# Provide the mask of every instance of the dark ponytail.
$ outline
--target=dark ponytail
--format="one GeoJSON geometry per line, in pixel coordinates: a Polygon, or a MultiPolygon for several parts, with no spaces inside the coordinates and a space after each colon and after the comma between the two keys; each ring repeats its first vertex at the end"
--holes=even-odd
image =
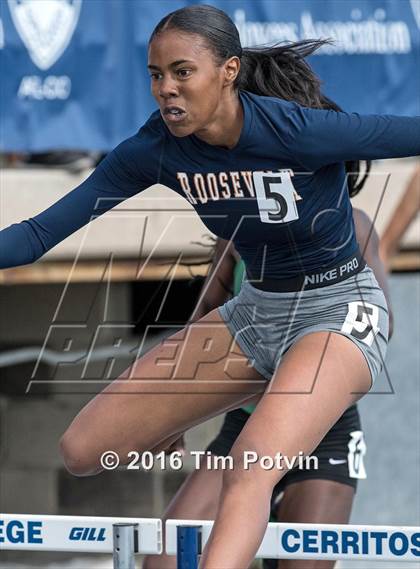
{"type": "Polygon", "coordinates": [[[241,60],[241,68],[235,85],[240,89],[264,96],[276,97],[297,103],[306,107],[323,108],[321,89],[321,83],[305,59],[327,42],[326,40],[305,40],[288,44],[248,49],[244,49],[241,60]]]}
{"type": "MultiPolygon", "coordinates": [[[[241,60],[241,69],[235,83],[235,87],[258,95],[275,97],[295,102],[306,107],[342,111],[335,103],[322,94],[320,81],[305,59],[330,41],[326,40],[306,40],[268,47],[242,49],[238,30],[233,22],[225,12],[212,6],[200,4],[185,7],[170,13],[161,20],[153,31],[149,41],[149,45],[155,36],[167,30],[173,29],[200,36],[213,54],[217,65],[222,65],[228,58],[236,56],[241,60]]],[[[350,197],[356,195],[362,188],[367,178],[370,168],[370,162],[366,162],[365,173],[361,175],[360,161],[345,162],[350,197]]]]}

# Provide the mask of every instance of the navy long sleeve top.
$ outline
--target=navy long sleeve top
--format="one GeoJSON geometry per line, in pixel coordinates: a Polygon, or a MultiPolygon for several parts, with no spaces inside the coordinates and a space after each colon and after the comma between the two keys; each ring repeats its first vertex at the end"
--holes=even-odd
{"type": "Polygon", "coordinates": [[[402,117],[382,115],[368,115],[307,108],[277,98],[258,96],[241,90],[240,97],[244,112],[244,122],[238,143],[231,149],[208,144],[195,136],[175,137],[169,132],[159,112],[155,112],[138,132],[115,148],[84,182],[46,210],[32,218],[12,225],[0,232],[0,269],[31,263],[75,231],[121,202],[156,183],[162,183],[181,195],[190,202],[210,231],[225,239],[232,239],[253,278],[286,278],[327,268],[350,256],[357,248],[344,166],[346,160],[407,157],[420,154],[420,117],[402,117]]]}

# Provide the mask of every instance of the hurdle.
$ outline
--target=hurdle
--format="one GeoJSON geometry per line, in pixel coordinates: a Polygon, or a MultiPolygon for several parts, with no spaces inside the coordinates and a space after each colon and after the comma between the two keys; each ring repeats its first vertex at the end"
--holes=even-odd
{"type": "MultiPolygon", "coordinates": [[[[261,545],[255,558],[288,559],[345,560],[383,561],[420,562],[420,527],[410,526],[403,527],[391,526],[355,525],[269,523],[261,545]]],[[[198,558],[208,539],[213,525],[213,521],[183,520],[167,520],[165,530],[165,550],[168,555],[178,555],[178,559],[185,560],[185,564],[178,567],[178,569],[198,569],[198,558]],[[181,531],[183,527],[189,531],[181,531]]]]}
{"type": "Polygon", "coordinates": [[[135,569],[135,554],[149,554],[158,555],[162,553],[162,520],[152,518],[122,518],[75,516],[0,514],[0,550],[16,550],[88,553],[109,553],[113,555],[114,569],[135,569]]]}
{"type": "MultiPolygon", "coordinates": [[[[160,555],[163,551],[162,520],[154,518],[116,518],[106,517],[0,514],[0,550],[18,550],[87,553],[106,553],[113,554],[114,569],[134,569],[136,554],[160,555]]],[[[407,526],[342,525],[269,523],[256,558],[289,559],[345,560],[420,562],[420,527],[407,526]]],[[[209,537],[214,522],[206,520],[167,520],[165,528],[165,550],[167,555],[176,555],[178,569],[197,569],[199,557],[209,537]]]]}

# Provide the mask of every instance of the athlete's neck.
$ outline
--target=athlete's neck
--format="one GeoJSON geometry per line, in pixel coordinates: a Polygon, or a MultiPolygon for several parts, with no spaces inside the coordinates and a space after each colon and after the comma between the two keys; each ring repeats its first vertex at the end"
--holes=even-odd
{"type": "Polygon", "coordinates": [[[203,128],[194,133],[196,137],[211,145],[219,146],[231,149],[235,147],[239,140],[241,134],[244,118],[243,108],[237,92],[233,92],[222,101],[211,122],[203,128]]]}

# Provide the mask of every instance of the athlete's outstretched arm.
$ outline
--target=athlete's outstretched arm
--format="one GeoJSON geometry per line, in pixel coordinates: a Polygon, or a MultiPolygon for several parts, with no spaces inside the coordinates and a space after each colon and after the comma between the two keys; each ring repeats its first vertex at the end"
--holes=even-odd
{"type": "Polygon", "coordinates": [[[332,163],[354,160],[368,160],[407,157],[420,155],[420,117],[407,117],[388,115],[360,115],[356,113],[350,113],[306,108],[295,105],[294,112],[290,113],[289,118],[288,130],[290,138],[289,150],[294,153],[303,166],[310,170],[315,170],[332,163]]]}
{"type": "Polygon", "coordinates": [[[50,207],[33,218],[11,225],[0,232],[0,269],[27,264],[35,261],[57,244],[93,219],[101,215],[124,200],[155,183],[151,169],[139,170],[138,163],[147,150],[144,137],[139,134],[123,142],[107,156],[84,182],[50,207]]]}

